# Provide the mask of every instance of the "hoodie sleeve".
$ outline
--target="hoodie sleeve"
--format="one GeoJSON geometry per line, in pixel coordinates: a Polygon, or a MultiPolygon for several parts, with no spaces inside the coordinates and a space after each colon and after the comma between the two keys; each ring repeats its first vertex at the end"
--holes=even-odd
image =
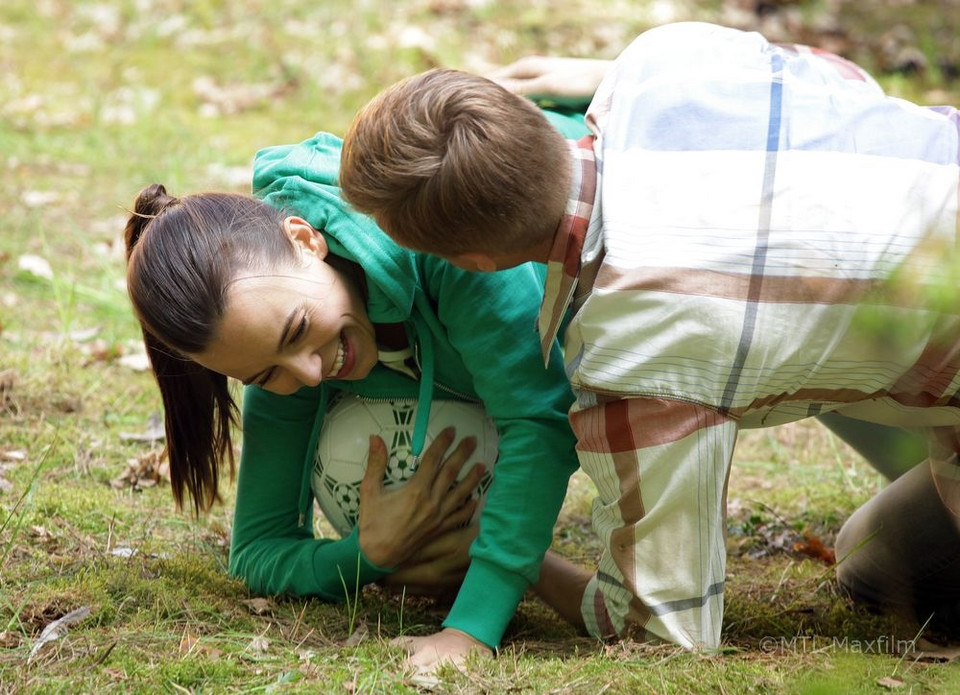
{"type": "MultiPolygon", "coordinates": [[[[578,468],[574,437],[566,416],[573,399],[557,340],[545,370],[535,327],[543,294],[544,268],[532,263],[496,273],[467,273],[437,258],[426,258],[426,276],[450,341],[459,352],[488,413],[496,420],[501,437],[498,463],[481,519],[481,532],[471,548],[472,562],[461,589],[444,625],[461,630],[496,648],[525,591],[538,579],[542,557],[551,544],[553,529],[565,496],[570,475],[578,468]]],[[[575,109],[543,109],[548,121],[567,138],[578,138],[588,133],[582,114],[575,109]]]]}
{"type": "Polygon", "coordinates": [[[525,591],[538,578],[541,561],[552,540],[552,532],[566,492],[569,476],[578,468],[574,437],[566,416],[573,399],[557,343],[545,370],[534,323],[543,297],[541,267],[530,264],[493,274],[464,272],[439,259],[425,257],[424,274],[451,346],[458,352],[488,413],[495,419],[500,433],[499,457],[480,522],[480,534],[470,549],[472,561],[461,589],[444,625],[461,630],[496,648],[525,591]]]}
{"type": "Polygon", "coordinates": [[[317,410],[321,402],[320,389],[303,389],[292,396],[277,396],[254,386],[247,386],[243,400],[243,444],[239,471],[230,558],[230,574],[243,579],[252,592],[268,595],[287,594],[299,596],[316,596],[329,601],[342,601],[362,586],[386,575],[388,571],[371,564],[361,552],[356,531],[342,540],[314,538],[309,476],[311,469],[308,451],[312,441],[317,410]]]}

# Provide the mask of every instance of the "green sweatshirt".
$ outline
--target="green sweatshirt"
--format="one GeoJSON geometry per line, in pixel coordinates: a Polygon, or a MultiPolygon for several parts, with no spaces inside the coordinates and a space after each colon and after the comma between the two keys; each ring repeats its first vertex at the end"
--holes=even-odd
{"type": "Polygon", "coordinates": [[[443,397],[464,397],[482,402],[500,432],[499,457],[480,523],[480,533],[470,550],[471,566],[444,625],[459,629],[496,648],[526,589],[535,581],[565,494],[568,478],[578,466],[566,413],[572,401],[558,345],[545,370],[534,328],[542,296],[543,267],[531,264],[492,274],[467,273],[436,257],[410,252],[394,244],[368,217],[358,214],[342,201],[336,184],[341,143],[337,137],[322,133],[298,145],[273,147],[258,152],[254,169],[254,194],[274,206],[302,217],[323,233],[333,253],[358,263],[366,275],[369,318],[374,322],[402,323],[421,363],[422,379],[418,382],[379,365],[363,381],[332,381],[282,397],[249,385],[243,394],[243,440],[230,560],[231,574],[243,578],[253,592],[344,600],[356,587],[380,579],[392,570],[372,565],[360,550],[356,530],[343,540],[317,539],[313,535],[311,473],[318,434],[328,401],[338,388],[371,397],[419,397],[420,406],[414,445],[421,448],[431,399],[443,397]]]}

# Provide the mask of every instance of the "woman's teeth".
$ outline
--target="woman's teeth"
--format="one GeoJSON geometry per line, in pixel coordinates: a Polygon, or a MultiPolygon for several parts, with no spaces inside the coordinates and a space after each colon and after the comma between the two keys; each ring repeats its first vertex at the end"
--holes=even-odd
{"type": "Polygon", "coordinates": [[[335,359],[331,373],[334,377],[338,375],[342,369],[345,361],[346,353],[343,337],[342,336],[339,342],[335,359]]]}

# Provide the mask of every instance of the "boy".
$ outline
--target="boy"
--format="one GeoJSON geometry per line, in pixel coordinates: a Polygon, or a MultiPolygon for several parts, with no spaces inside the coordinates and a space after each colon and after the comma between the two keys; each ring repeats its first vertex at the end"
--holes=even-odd
{"type": "MultiPolygon", "coordinates": [[[[928,456],[851,516],[837,539],[838,580],[860,601],[956,629],[960,597],[960,328],[951,269],[958,222],[958,114],[951,108],[924,108],[885,96],[869,75],[845,60],[804,47],[771,45],[759,35],[698,23],[663,26],[642,34],[609,68],[586,114],[593,136],[565,142],[544,123],[531,103],[489,81],[454,71],[432,71],[397,84],[365,107],[346,136],[340,177],[345,197],[403,245],[440,255],[465,268],[490,272],[531,260],[549,264],[539,337],[548,347],[568,309],[573,315],[564,337],[567,372],[578,399],[570,412],[581,464],[599,489],[592,520],[606,547],[596,573],[586,574],[549,556],[541,571],[541,595],[593,634],[668,640],[690,648],[715,648],[720,642],[725,568],[725,489],[738,430],[821,416],[843,429],[872,431],[869,423],[907,427],[929,436],[928,456]]],[[[443,633],[412,648],[450,655],[443,633]]],[[[885,457],[908,468],[910,454],[891,449],[885,457]]]]}

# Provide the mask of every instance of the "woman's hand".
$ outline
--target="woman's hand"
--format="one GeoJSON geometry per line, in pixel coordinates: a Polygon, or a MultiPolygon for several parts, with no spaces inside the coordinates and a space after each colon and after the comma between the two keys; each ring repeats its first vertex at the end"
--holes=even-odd
{"type": "Polygon", "coordinates": [[[482,657],[493,657],[493,650],[467,633],[451,628],[446,628],[432,635],[423,637],[402,637],[394,639],[391,643],[404,648],[408,655],[406,663],[414,667],[416,671],[416,677],[432,677],[440,667],[446,664],[461,667],[472,652],[482,657]]]}
{"type": "Polygon", "coordinates": [[[366,472],[361,483],[358,528],[360,547],[370,562],[383,568],[394,568],[408,561],[435,539],[467,522],[474,512],[476,502],[469,499],[471,493],[478,485],[484,473],[483,465],[476,465],[454,486],[459,470],[477,447],[473,437],[463,438],[446,460],[443,456],[454,440],[455,432],[452,427],[442,431],[423,455],[416,473],[401,487],[387,490],[382,483],[388,456],[386,445],[380,437],[372,436],[366,472]]]}
{"type": "Polygon", "coordinates": [[[529,56],[516,61],[486,76],[513,93],[532,98],[551,98],[563,100],[590,100],[612,64],[610,60],[555,57],[529,56]]]}
{"type": "Polygon", "coordinates": [[[479,530],[478,524],[468,524],[454,529],[434,538],[419,549],[393,573],[381,579],[379,583],[391,592],[445,598],[454,595],[459,589],[470,563],[469,549],[479,530]]]}

